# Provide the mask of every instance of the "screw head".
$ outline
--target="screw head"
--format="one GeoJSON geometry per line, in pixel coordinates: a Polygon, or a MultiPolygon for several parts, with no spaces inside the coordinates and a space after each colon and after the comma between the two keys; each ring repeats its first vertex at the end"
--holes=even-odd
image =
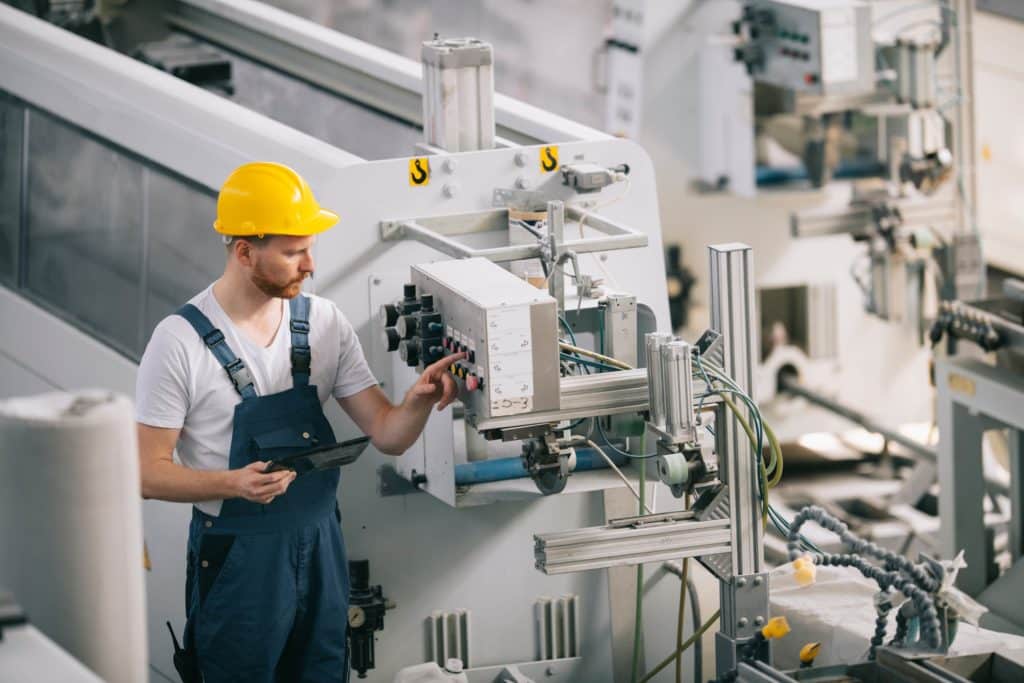
{"type": "Polygon", "coordinates": [[[741,588],[746,586],[747,582],[746,578],[741,577],[737,579],[737,586],[741,588]]]}
{"type": "Polygon", "coordinates": [[[518,177],[515,181],[515,187],[518,189],[529,189],[530,185],[530,181],[524,177],[518,177]]]}
{"type": "Polygon", "coordinates": [[[457,166],[457,162],[453,159],[449,158],[442,163],[442,167],[445,172],[451,174],[456,170],[457,166]]]}
{"type": "Polygon", "coordinates": [[[764,625],[765,621],[763,617],[759,616],[755,618],[754,622],[755,626],[759,627],[764,625]]]}
{"type": "Polygon", "coordinates": [[[739,619],[737,623],[740,628],[744,628],[748,625],[749,621],[746,617],[744,617],[739,619]]]}
{"type": "Polygon", "coordinates": [[[761,586],[763,583],[763,578],[759,576],[758,576],[753,579],[754,586],[761,586]]]}
{"type": "Polygon", "coordinates": [[[442,191],[445,197],[450,198],[455,197],[458,191],[458,186],[455,184],[445,184],[442,189],[442,191]]]}
{"type": "Polygon", "coordinates": [[[517,152],[514,157],[514,162],[516,166],[521,167],[525,167],[527,159],[525,152],[517,152]]]}

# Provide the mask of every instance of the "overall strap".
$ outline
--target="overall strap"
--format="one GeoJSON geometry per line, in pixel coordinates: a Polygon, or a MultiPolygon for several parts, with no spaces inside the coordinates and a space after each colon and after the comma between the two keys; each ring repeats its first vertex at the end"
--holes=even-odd
{"type": "Polygon", "coordinates": [[[186,319],[196,331],[221,365],[223,366],[236,390],[245,399],[256,398],[257,396],[252,375],[241,359],[237,357],[227,344],[223,335],[200,310],[191,304],[186,304],[175,313],[186,319]]]}
{"type": "Polygon", "coordinates": [[[295,387],[308,386],[310,377],[311,351],[309,344],[309,334],[310,330],[309,317],[310,299],[304,295],[300,294],[290,300],[291,361],[293,383],[295,387]]]}

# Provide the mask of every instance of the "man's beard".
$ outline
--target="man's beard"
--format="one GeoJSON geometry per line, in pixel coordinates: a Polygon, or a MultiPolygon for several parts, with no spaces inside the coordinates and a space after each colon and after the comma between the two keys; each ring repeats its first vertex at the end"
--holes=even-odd
{"type": "Polygon", "coordinates": [[[277,298],[291,299],[298,295],[301,291],[302,283],[306,276],[304,273],[298,280],[287,283],[283,285],[273,281],[266,277],[257,265],[253,270],[252,275],[252,282],[265,294],[270,297],[277,298]]]}

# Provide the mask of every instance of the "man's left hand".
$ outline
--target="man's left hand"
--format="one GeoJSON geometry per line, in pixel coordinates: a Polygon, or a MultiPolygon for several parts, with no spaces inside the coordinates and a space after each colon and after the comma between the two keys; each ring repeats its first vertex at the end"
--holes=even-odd
{"type": "Polygon", "coordinates": [[[441,411],[456,399],[458,392],[458,386],[453,376],[448,373],[450,365],[468,356],[464,351],[446,356],[425,368],[417,381],[410,390],[410,395],[418,400],[427,401],[431,404],[437,403],[437,410],[441,411]]]}

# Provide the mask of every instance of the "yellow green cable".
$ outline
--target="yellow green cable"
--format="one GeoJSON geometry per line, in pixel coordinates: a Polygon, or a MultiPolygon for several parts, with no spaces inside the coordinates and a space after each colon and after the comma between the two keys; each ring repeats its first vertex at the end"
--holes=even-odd
{"type": "Polygon", "coordinates": [[[669,664],[674,661],[678,653],[682,653],[697,641],[718,619],[720,615],[720,610],[717,610],[709,619],[674,652],[661,662],[641,679],[638,683],[646,683],[659,673],[669,664]]]}

